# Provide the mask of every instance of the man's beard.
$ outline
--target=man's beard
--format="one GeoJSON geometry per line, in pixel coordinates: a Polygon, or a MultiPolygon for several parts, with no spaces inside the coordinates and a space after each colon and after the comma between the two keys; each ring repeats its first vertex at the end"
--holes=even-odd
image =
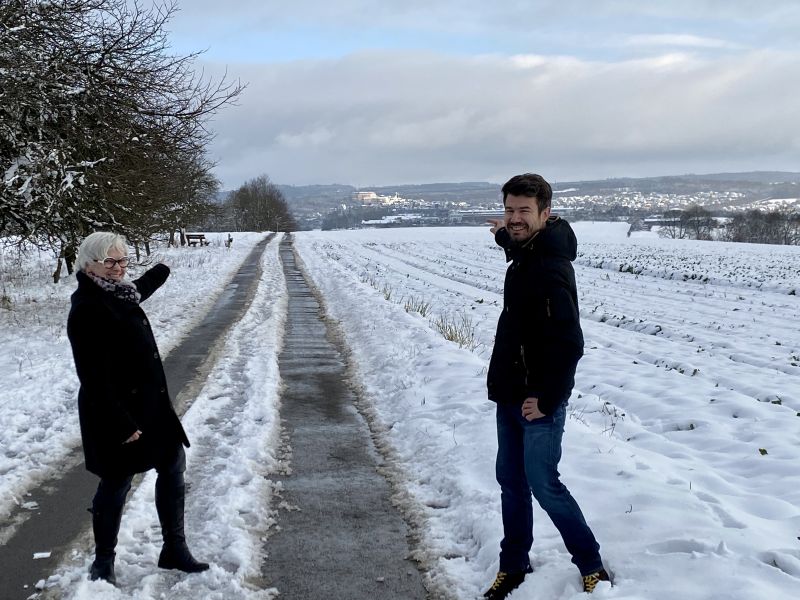
{"type": "Polygon", "coordinates": [[[512,231],[509,227],[509,234],[511,238],[512,245],[517,247],[522,246],[530,240],[533,236],[535,232],[532,233],[530,227],[529,226],[516,230],[516,231],[524,237],[518,237],[512,233],[512,231]]]}
{"type": "Polygon", "coordinates": [[[515,248],[519,248],[527,245],[534,238],[538,235],[541,230],[532,230],[529,224],[528,226],[520,230],[521,233],[524,232],[525,236],[524,238],[516,238],[511,235],[511,231],[509,228],[509,234],[511,238],[511,246],[515,248]]]}

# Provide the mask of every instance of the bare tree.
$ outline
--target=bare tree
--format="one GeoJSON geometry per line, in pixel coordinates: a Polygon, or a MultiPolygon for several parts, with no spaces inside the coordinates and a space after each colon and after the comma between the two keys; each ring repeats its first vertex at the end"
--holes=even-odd
{"type": "Polygon", "coordinates": [[[692,205],[685,209],[675,209],[664,212],[664,224],[659,230],[659,236],[675,239],[691,239],[708,240],[712,239],[712,231],[716,226],[716,222],[709,211],[699,205],[692,205]]]}
{"type": "Polygon", "coordinates": [[[230,194],[226,204],[226,209],[231,215],[234,229],[240,231],[292,231],[296,229],[295,222],[289,211],[282,193],[278,187],[272,184],[268,176],[262,175],[254,179],[248,181],[235,191],[230,194]]]}
{"type": "Polygon", "coordinates": [[[214,81],[193,70],[197,54],[178,56],[170,55],[165,26],[177,8],[173,1],[143,9],[137,0],[4,0],[0,5],[0,174],[0,234],[14,234],[17,241],[52,247],[61,256],[70,256],[81,238],[94,229],[112,228],[137,239],[146,239],[160,228],[172,227],[178,212],[191,215],[203,210],[210,190],[216,190],[205,153],[212,135],[207,126],[210,117],[242,92],[240,82],[214,81]]]}
{"type": "Polygon", "coordinates": [[[674,239],[683,239],[687,237],[686,226],[686,222],[683,216],[683,211],[679,209],[674,209],[665,212],[663,216],[664,220],[664,224],[660,228],[658,232],[659,236],[674,239]]]}
{"type": "Polygon", "coordinates": [[[758,210],[752,210],[735,215],[729,222],[726,227],[725,239],[729,241],[772,244],[795,245],[800,244],[800,213],[795,213],[783,211],[776,211],[766,212],[758,210]]]}
{"type": "Polygon", "coordinates": [[[691,205],[682,214],[681,218],[684,223],[684,228],[687,233],[689,238],[699,240],[708,240],[712,239],[711,233],[715,226],[715,221],[708,210],[698,205],[691,205]]]}

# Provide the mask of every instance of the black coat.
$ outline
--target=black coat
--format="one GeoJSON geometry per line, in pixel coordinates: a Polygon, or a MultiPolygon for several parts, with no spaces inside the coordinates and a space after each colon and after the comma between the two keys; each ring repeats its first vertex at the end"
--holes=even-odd
{"type": "MultiPolygon", "coordinates": [[[[86,468],[101,477],[114,477],[146,471],[162,460],[168,460],[180,445],[189,446],[188,439],[171,403],[162,363],[148,319],[139,305],[119,299],[97,285],[83,271],[77,273],[78,289],[72,294],[67,330],[80,383],[78,402],[81,432],[86,468]],[[143,433],[137,441],[123,444],[137,429],[143,433]]],[[[169,277],[169,268],[159,263],[134,282],[143,301],[152,295],[169,277]]]]}
{"type": "Polygon", "coordinates": [[[505,227],[496,232],[496,242],[506,250],[507,261],[511,261],[505,276],[503,311],[499,319],[494,346],[487,377],[489,399],[498,402],[521,404],[527,396],[539,398],[539,410],[546,415],[552,414],[560,404],[568,399],[574,384],[574,376],[577,364],[583,354],[583,337],[579,321],[578,302],[574,272],[571,262],[576,258],[577,240],[569,224],[559,217],[551,217],[543,230],[522,246],[514,246],[505,227]]]}

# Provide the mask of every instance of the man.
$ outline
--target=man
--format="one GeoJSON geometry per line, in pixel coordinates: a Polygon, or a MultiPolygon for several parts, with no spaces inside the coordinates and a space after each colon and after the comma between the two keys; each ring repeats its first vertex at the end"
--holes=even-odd
{"type": "Polygon", "coordinates": [[[505,211],[505,220],[491,220],[491,231],[511,262],[505,277],[503,311],[500,317],[487,378],[488,398],[497,403],[498,454],[496,464],[497,481],[500,485],[504,534],[501,544],[499,572],[494,582],[484,596],[490,600],[505,599],[532,571],[528,554],[533,544],[532,494],[554,523],[582,576],[584,591],[592,592],[599,581],[610,581],[603,567],[598,545],[576,502],[560,480],[558,471],[567,402],[573,387],[576,366],[583,353],[583,337],[579,322],[578,303],[574,273],[571,263],[576,257],[577,241],[569,223],[551,214],[552,187],[539,175],[527,173],[513,177],[502,188],[505,211]]]}

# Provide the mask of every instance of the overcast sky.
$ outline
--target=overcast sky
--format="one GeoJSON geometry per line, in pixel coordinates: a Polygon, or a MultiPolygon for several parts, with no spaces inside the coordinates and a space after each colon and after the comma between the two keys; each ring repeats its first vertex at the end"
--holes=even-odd
{"type": "Polygon", "coordinates": [[[178,53],[205,50],[197,65],[212,75],[223,71],[249,84],[236,106],[225,108],[211,124],[217,136],[210,151],[225,190],[263,173],[282,184],[345,183],[361,186],[448,181],[504,181],[513,174],[532,170],[555,182],[580,179],[754,170],[800,170],[800,2],[793,0],[569,0],[547,1],[493,0],[179,0],[180,10],[169,24],[172,49],[178,53]]]}

